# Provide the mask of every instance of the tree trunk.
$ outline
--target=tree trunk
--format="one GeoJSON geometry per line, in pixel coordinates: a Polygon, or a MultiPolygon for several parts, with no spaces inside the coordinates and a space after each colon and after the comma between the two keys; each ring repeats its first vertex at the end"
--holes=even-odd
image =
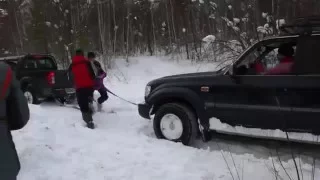
{"type": "Polygon", "coordinates": [[[150,13],[151,11],[151,20],[152,26],[153,38],[154,44],[153,42],[154,48],[153,48],[156,56],[157,53],[156,52],[156,46],[157,48],[156,41],[155,29],[154,22],[153,7],[153,2],[151,2],[150,13]]]}
{"type": "Polygon", "coordinates": [[[126,62],[129,63],[129,43],[130,45],[129,41],[130,27],[130,16],[131,18],[130,10],[130,6],[128,2],[127,7],[127,26],[126,41],[126,62]]]}
{"type": "Polygon", "coordinates": [[[172,52],[172,40],[171,31],[170,24],[169,13],[168,4],[168,0],[165,2],[166,11],[167,13],[166,12],[167,24],[167,28],[169,36],[169,42],[170,52],[172,52]]]}

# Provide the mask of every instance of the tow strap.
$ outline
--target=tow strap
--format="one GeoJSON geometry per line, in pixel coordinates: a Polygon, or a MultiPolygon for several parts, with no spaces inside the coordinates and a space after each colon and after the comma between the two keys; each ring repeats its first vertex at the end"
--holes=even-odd
{"type": "Polygon", "coordinates": [[[134,103],[119,96],[114,93],[107,88],[107,90],[108,92],[116,97],[117,97],[122,100],[128,103],[133,105],[138,106],[138,104],[136,103],[134,103]]]}

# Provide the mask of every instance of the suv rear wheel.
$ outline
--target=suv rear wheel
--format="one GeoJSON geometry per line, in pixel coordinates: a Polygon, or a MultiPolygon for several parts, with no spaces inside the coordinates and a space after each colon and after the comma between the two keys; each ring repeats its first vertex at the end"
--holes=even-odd
{"type": "Polygon", "coordinates": [[[161,139],[165,139],[176,142],[182,142],[182,144],[187,145],[192,144],[197,135],[198,130],[197,125],[196,116],[190,108],[185,105],[176,103],[169,103],[160,107],[158,111],[156,112],[155,117],[153,123],[154,130],[157,138],[161,139]]]}

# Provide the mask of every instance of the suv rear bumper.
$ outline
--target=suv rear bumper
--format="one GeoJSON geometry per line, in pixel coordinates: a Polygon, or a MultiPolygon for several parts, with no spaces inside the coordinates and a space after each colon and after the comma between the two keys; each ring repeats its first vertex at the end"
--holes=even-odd
{"type": "Polygon", "coordinates": [[[52,91],[53,96],[58,97],[64,97],[72,95],[76,93],[76,90],[73,88],[53,88],[52,91]]]}
{"type": "Polygon", "coordinates": [[[140,116],[146,119],[151,119],[150,114],[152,107],[152,106],[146,103],[142,103],[144,104],[138,104],[138,108],[139,114],[140,116]]]}
{"type": "Polygon", "coordinates": [[[44,88],[37,92],[37,96],[40,98],[55,97],[66,97],[71,96],[76,94],[74,93],[76,93],[74,88],[44,88]]]}

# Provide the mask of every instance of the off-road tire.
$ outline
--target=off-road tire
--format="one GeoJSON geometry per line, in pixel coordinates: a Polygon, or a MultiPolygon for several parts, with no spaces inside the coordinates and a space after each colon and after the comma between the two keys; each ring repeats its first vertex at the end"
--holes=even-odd
{"type": "Polygon", "coordinates": [[[153,126],[156,137],[160,139],[166,139],[164,135],[162,133],[160,125],[161,123],[161,119],[167,114],[173,114],[177,116],[181,120],[183,128],[183,131],[181,137],[177,139],[170,141],[179,142],[180,142],[185,145],[189,145],[193,143],[193,142],[196,138],[198,131],[198,124],[197,122],[195,113],[187,106],[183,104],[177,103],[169,103],[161,106],[155,114],[154,120],[153,122],[153,126]]]}

